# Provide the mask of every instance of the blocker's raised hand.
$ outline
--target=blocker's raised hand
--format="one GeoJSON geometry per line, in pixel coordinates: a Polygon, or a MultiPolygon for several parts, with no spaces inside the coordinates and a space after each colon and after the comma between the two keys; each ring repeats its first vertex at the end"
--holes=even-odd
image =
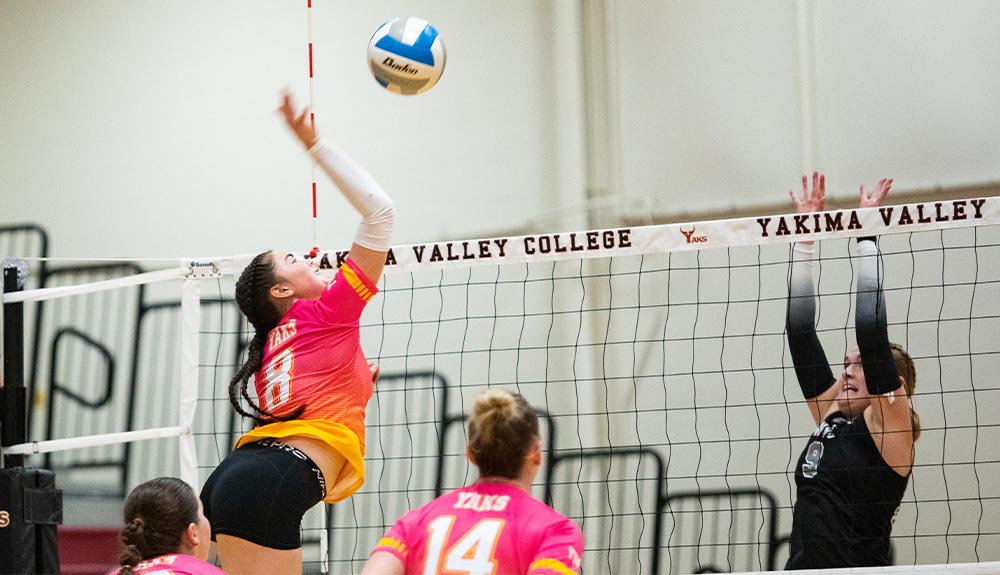
{"type": "Polygon", "coordinates": [[[823,211],[825,202],[825,176],[815,171],[812,173],[812,189],[810,190],[809,183],[809,179],[807,175],[802,175],[802,197],[801,199],[796,196],[793,190],[789,190],[789,194],[796,208],[796,213],[807,213],[823,211]]]}
{"type": "Polygon", "coordinates": [[[893,179],[882,178],[877,184],[874,190],[867,192],[864,185],[860,185],[860,208],[880,206],[890,191],[893,179]]]}

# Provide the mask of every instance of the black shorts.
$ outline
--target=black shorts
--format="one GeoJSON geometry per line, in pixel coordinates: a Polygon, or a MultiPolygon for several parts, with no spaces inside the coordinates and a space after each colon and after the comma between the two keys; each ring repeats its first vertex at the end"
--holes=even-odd
{"type": "Polygon", "coordinates": [[[211,474],[204,486],[200,496],[204,507],[204,513],[211,523],[213,542],[218,534],[234,536],[271,549],[288,550],[301,548],[301,522],[305,512],[323,499],[325,492],[322,473],[312,460],[299,450],[274,439],[266,439],[258,442],[245,445],[228,455],[211,474]]]}

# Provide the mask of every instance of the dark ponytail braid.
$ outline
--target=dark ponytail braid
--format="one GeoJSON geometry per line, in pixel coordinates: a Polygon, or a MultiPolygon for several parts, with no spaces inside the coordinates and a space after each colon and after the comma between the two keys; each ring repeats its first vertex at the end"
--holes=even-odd
{"type": "Polygon", "coordinates": [[[256,332],[247,347],[247,359],[230,382],[229,391],[230,402],[237,413],[254,420],[257,425],[263,425],[270,422],[291,420],[299,417],[305,408],[301,407],[288,416],[280,417],[270,412],[252,399],[248,391],[248,385],[251,377],[263,367],[264,350],[269,332],[277,326],[281,319],[281,314],[270,298],[270,289],[278,282],[274,270],[273,254],[270,250],[257,255],[243,271],[235,285],[235,298],[240,309],[256,332]],[[240,396],[245,399],[255,413],[248,412],[241,407],[240,396]]]}
{"type": "Polygon", "coordinates": [[[134,568],[142,561],[165,555],[179,552],[183,543],[183,536],[190,524],[199,522],[199,502],[197,496],[188,484],[177,478],[161,477],[146,482],[136,487],[128,496],[124,505],[124,519],[127,525],[119,532],[123,548],[119,556],[120,569],[117,575],[134,575],[134,568]]]}
{"type": "Polygon", "coordinates": [[[119,564],[123,566],[118,570],[118,575],[135,575],[133,568],[144,559],[139,547],[146,547],[144,528],[144,522],[142,518],[134,518],[122,530],[120,536],[124,547],[119,556],[119,564]]]}

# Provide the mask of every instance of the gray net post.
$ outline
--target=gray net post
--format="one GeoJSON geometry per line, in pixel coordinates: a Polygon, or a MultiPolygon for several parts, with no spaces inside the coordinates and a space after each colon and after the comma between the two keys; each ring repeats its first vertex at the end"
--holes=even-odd
{"type": "MultiPolygon", "coordinates": [[[[5,455],[0,473],[0,568],[0,574],[47,574],[60,572],[57,535],[57,526],[62,520],[62,494],[55,486],[55,474],[48,470],[23,468],[24,455],[5,455]]],[[[24,383],[23,302],[3,303],[3,376],[0,391],[0,447],[25,443],[27,439],[26,411],[27,405],[24,383]]],[[[3,290],[5,294],[23,290],[27,274],[27,266],[23,260],[4,259],[0,264],[3,270],[3,290]]]]}

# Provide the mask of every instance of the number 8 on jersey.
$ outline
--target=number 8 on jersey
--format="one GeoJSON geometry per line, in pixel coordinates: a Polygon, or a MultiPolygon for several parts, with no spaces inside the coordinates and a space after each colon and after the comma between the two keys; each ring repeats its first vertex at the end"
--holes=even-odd
{"type": "Polygon", "coordinates": [[[266,403],[266,408],[271,411],[289,401],[291,390],[291,380],[293,375],[294,355],[292,348],[288,348],[271,360],[265,370],[264,392],[263,396],[266,403]]]}

